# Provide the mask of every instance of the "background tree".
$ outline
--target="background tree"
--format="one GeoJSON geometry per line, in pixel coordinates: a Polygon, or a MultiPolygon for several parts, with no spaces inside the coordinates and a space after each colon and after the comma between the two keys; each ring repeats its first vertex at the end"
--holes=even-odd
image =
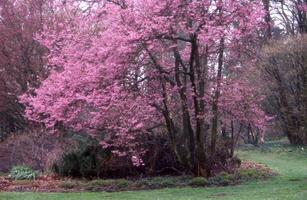
{"type": "Polygon", "coordinates": [[[0,136],[1,140],[10,132],[23,128],[26,123],[26,121],[23,116],[23,105],[19,104],[17,96],[26,91],[29,87],[38,86],[40,82],[46,75],[46,70],[43,66],[44,62],[42,56],[46,50],[34,39],[34,35],[42,28],[44,17],[44,1],[40,0],[28,0],[24,1],[12,0],[4,0],[0,2],[0,67],[1,96],[0,105],[0,136]]]}
{"type": "Polygon", "coordinates": [[[265,61],[263,65],[264,75],[265,80],[267,80],[268,92],[271,96],[269,96],[269,101],[271,109],[275,112],[277,117],[281,122],[281,127],[283,131],[288,137],[292,144],[306,144],[306,120],[307,122],[306,113],[306,65],[307,67],[305,58],[306,54],[306,36],[294,36],[296,37],[290,38],[286,41],[279,41],[272,43],[267,47],[265,48],[264,55],[265,61]]]}
{"type": "Polygon", "coordinates": [[[276,128],[285,134],[289,139],[292,144],[306,144],[306,126],[307,122],[306,113],[306,57],[306,52],[303,46],[305,45],[306,24],[307,20],[306,15],[306,2],[302,1],[290,0],[292,1],[271,2],[270,6],[268,10],[271,17],[270,24],[272,28],[266,30],[272,33],[266,37],[267,44],[265,44],[260,59],[263,62],[258,64],[261,68],[260,80],[265,81],[265,92],[267,96],[266,111],[276,116],[276,128]]]}

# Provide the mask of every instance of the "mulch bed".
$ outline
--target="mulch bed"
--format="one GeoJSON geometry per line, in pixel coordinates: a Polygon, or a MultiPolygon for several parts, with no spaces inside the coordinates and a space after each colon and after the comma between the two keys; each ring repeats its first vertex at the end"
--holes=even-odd
{"type": "Polygon", "coordinates": [[[23,180],[17,181],[9,179],[11,178],[5,177],[1,177],[0,180],[0,191],[15,192],[64,192],[69,190],[62,188],[62,185],[65,180],[64,179],[60,179],[54,176],[42,176],[35,180],[23,180]]]}
{"type": "MultiPolygon", "coordinates": [[[[74,192],[91,191],[85,186],[91,181],[72,179],[65,179],[55,176],[45,175],[41,176],[35,180],[20,180],[16,181],[11,179],[7,177],[0,177],[0,191],[11,192],[74,192]],[[70,188],[70,184],[72,185],[70,188]]],[[[240,169],[255,169],[260,171],[264,171],[272,176],[276,176],[277,174],[273,172],[270,168],[262,164],[255,163],[246,161],[241,163],[240,169]]],[[[128,186],[126,190],[138,190],[132,188],[128,186]]],[[[139,189],[144,189],[143,187],[139,189]]],[[[123,190],[118,190],[121,191],[123,190]]]]}
{"type": "Polygon", "coordinates": [[[265,165],[260,163],[256,163],[248,161],[245,161],[241,163],[240,169],[255,169],[263,171],[266,171],[269,175],[270,173],[272,177],[273,176],[279,175],[272,170],[272,169],[265,165]]]}

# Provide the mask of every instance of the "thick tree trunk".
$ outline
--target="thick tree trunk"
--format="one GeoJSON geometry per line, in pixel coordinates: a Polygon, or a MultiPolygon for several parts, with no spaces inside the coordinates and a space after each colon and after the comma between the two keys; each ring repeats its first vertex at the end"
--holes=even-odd
{"type": "Polygon", "coordinates": [[[218,105],[220,95],[220,91],[222,75],[224,51],[224,39],[222,38],[220,42],[219,52],[218,63],[218,70],[216,80],[217,81],[215,93],[212,108],[213,114],[211,134],[211,154],[214,155],[215,155],[216,149],[216,145],[218,133],[218,120],[219,116],[218,105]]]}
{"type": "Polygon", "coordinates": [[[189,74],[192,87],[194,94],[193,98],[194,106],[194,111],[196,122],[196,155],[195,160],[196,168],[195,168],[198,176],[206,176],[206,177],[210,175],[210,166],[208,166],[208,161],[205,148],[206,139],[207,133],[206,133],[204,117],[205,104],[203,99],[205,91],[205,75],[207,68],[207,61],[202,65],[201,64],[197,42],[197,38],[194,34],[191,38],[191,49],[190,66],[190,70],[189,74]],[[196,84],[196,79],[197,77],[198,88],[196,84]]]}
{"type": "Polygon", "coordinates": [[[181,89],[179,90],[180,98],[182,115],[182,119],[183,133],[185,136],[185,145],[187,148],[187,159],[189,163],[190,168],[192,169],[195,162],[195,141],[194,132],[191,123],[191,119],[188,107],[188,100],[186,94],[187,83],[186,76],[187,70],[183,63],[183,62],[179,53],[177,49],[177,47],[174,48],[175,64],[175,76],[177,87],[181,89]],[[183,81],[181,81],[180,70],[180,64],[185,73],[183,76],[183,81]]]}

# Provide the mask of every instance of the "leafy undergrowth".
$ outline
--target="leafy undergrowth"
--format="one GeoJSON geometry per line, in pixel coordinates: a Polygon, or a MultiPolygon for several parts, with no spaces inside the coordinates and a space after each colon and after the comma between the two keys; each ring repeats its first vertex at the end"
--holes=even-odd
{"type": "Polygon", "coordinates": [[[112,192],[121,191],[143,190],[167,188],[186,187],[206,187],[235,185],[250,181],[263,180],[275,175],[276,175],[273,171],[264,165],[251,162],[243,162],[240,168],[233,174],[222,172],[216,176],[208,179],[200,177],[181,176],[173,177],[155,177],[131,180],[125,179],[109,179],[111,180],[99,179],[90,181],[71,179],[62,179],[52,176],[42,176],[34,180],[12,180],[12,179],[3,177],[0,181],[0,190],[4,191],[33,192],[72,192],[89,191],[93,192],[102,191],[112,192]]]}
{"type": "MultiPolygon", "coordinates": [[[[103,199],[112,200],[158,200],[202,200],[206,199],[211,200],[307,200],[307,152],[301,148],[307,149],[306,147],[300,147],[288,145],[282,141],[282,143],[274,141],[260,147],[250,147],[238,150],[237,155],[244,160],[251,160],[257,163],[262,163],[270,167],[273,171],[278,173],[278,176],[273,177],[263,181],[250,181],[238,185],[223,187],[195,187],[173,188],[158,190],[135,191],[129,192],[120,192],[108,193],[104,192],[52,193],[28,192],[27,193],[19,192],[0,192],[0,199],[3,200],[87,200],[99,200],[103,199]]],[[[196,178],[194,183],[202,185],[205,180],[196,178]]]]}

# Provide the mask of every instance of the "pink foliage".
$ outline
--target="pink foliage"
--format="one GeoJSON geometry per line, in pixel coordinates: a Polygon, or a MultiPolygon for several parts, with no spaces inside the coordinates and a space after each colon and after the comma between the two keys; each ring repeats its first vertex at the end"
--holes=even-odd
{"type": "Polygon", "coordinates": [[[307,12],[307,3],[302,3],[298,4],[297,9],[298,7],[298,10],[303,12],[307,12]]]}
{"type": "MultiPolygon", "coordinates": [[[[141,156],[147,151],[135,140],[143,134],[147,134],[154,127],[164,123],[161,111],[163,100],[167,100],[174,118],[179,117],[178,92],[182,89],[173,84],[175,73],[172,49],[178,49],[184,63],[188,63],[191,52],[190,37],[197,36],[201,55],[208,49],[210,70],[214,72],[217,59],[216,53],[220,39],[224,37],[226,50],[225,59],[229,65],[242,67],[238,61],[244,52],[249,49],[249,44],[255,40],[255,34],[262,26],[262,19],[264,14],[260,1],[236,0],[211,1],[207,0],[196,1],[170,0],[126,0],[125,2],[113,3],[101,1],[92,5],[91,4],[81,7],[69,1],[64,5],[59,5],[53,23],[48,25],[43,34],[37,37],[50,51],[48,65],[53,71],[40,87],[20,97],[21,101],[27,106],[26,115],[31,120],[44,122],[50,129],[59,122],[76,130],[84,130],[94,135],[104,133],[101,144],[105,147],[113,148],[116,154],[132,156],[132,162],[136,165],[142,165],[141,156]],[[163,95],[163,89],[167,90],[167,99],[163,95]],[[163,80],[166,84],[162,87],[163,80]]],[[[233,79],[223,76],[220,103],[221,111],[227,113],[234,118],[245,123],[251,123],[260,129],[265,125],[266,117],[258,105],[261,100],[256,94],[255,89],[241,81],[239,76],[233,79]]],[[[189,109],[193,109],[192,97],[196,95],[191,84],[189,84],[186,92],[189,103],[189,109]]],[[[213,78],[207,89],[206,102],[210,105],[214,82],[213,78]]],[[[204,116],[205,121],[210,118],[210,110],[204,116]]]]}

